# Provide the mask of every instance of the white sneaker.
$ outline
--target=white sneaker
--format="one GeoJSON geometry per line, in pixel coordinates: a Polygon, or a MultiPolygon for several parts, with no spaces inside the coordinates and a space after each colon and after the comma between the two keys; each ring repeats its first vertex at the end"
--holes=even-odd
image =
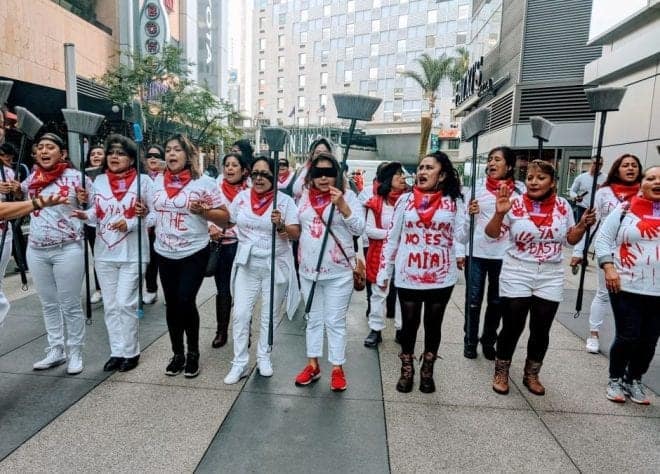
{"type": "Polygon", "coordinates": [[[82,351],[80,347],[70,348],[69,362],[67,368],[67,374],[72,375],[80,374],[83,370],[82,351]]]}
{"type": "Polygon", "coordinates": [[[257,367],[259,372],[262,377],[271,377],[273,374],[273,370],[271,362],[269,358],[265,358],[263,359],[259,359],[257,362],[257,367]]]}
{"type": "Polygon", "coordinates": [[[224,383],[228,385],[236,384],[243,378],[247,377],[249,373],[248,367],[240,367],[232,365],[232,367],[230,371],[224,379],[224,383]]]}
{"type": "Polygon", "coordinates": [[[96,304],[102,301],[102,294],[101,292],[97,290],[92,294],[90,298],[90,302],[93,304],[96,304]]]}
{"type": "Polygon", "coordinates": [[[46,349],[47,354],[45,358],[33,364],[33,370],[45,370],[62,364],[66,362],[66,355],[62,346],[57,346],[55,347],[51,347],[46,349]]]}
{"type": "Polygon", "coordinates": [[[599,338],[597,337],[592,337],[594,336],[587,338],[586,345],[586,351],[590,353],[597,354],[599,353],[599,338]]]}
{"type": "Polygon", "coordinates": [[[157,298],[157,293],[145,292],[143,295],[143,304],[147,304],[148,305],[153,304],[156,302],[157,298]]]}

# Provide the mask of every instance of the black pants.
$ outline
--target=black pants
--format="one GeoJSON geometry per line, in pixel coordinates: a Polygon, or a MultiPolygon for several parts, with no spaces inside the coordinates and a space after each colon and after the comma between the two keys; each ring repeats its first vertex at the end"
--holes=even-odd
{"type": "Polygon", "coordinates": [[[660,296],[643,295],[621,291],[617,293],[610,293],[610,299],[614,314],[616,333],[610,352],[610,378],[624,378],[628,382],[641,379],[642,375],[646,373],[654,356],[660,332],[660,319],[659,315],[660,301],[660,296]]]}
{"type": "Polygon", "coordinates": [[[237,249],[238,243],[232,243],[234,244],[220,245],[219,248],[219,256],[215,274],[214,276],[217,292],[217,297],[228,300],[231,298],[230,289],[230,284],[231,272],[237,249]]]}
{"type": "Polygon", "coordinates": [[[170,259],[159,255],[160,277],[166,304],[166,318],[172,346],[173,354],[185,354],[183,336],[186,335],[188,352],[199,353],[199,331],[200,319],[196,304],[196,297],[204,278],[204,274],[209,256],[209,248],[208,246],[192,255],[181,259],[170,259]]]}
{"type": "Polygon", "coordinates": [[[145,277],[146,291],[150,293],[156,293],[158,289],[157,279],[159,264],[159,259],[154,249],[155,235],[153,228],[150,228],[148,232],[149,244],[150,260],[146,268],[145,277]]]}
{"type": "MultiPolygon", "coordinates": [[[[89,244],[92,257],[94,254],[94,250],[96,235],[96,228],[88,225],[84,225],[84,230],[88,244],[89,244]]],[[[100,286],[96,272],[94,269],[95,290],[100,291],[100,286]]]]}
{"type": "Polygon", "coordinates": [[[560,303],[543,299],[535,296],[515,298],[502,297],[502,328],[497,339],[496,355],[499,360],[511,360],[520,336],[524,329],[528,313],[530,314],[529,324],[530,334],[527,347],[527,358],[537,362],[542,362],[547,351],[549,343],[549,332],[560,303]]]}
{"type": "Polygon", "coordinates": [[[425,290],[415,290],[398,288],[398,294],[402,316],[402,326],[400,338],[401,352],[407,354],[413,354],[418,329],[421,321],[422,304],[424,308],[424,329],[425,333],[424,352],[437,353],[441,339],[441,330],[444,313],[454,286],[425,290]]]}
{"type": "Polygon", "coordinates": [[[488,279],[487,304],[481,340],[483,346],[494,346],[497,338],[497,331],[501,318],[501,301],[499,295],[499,278],[503,260],[472,257],[472,271],[470,272],[466,264],[465,274],[467,283],[466,288],[465,318],[464,331],[464,346],[469,347],[476,347],[479,340],[478,334],[481,308],[487,279],[488,279]]]}

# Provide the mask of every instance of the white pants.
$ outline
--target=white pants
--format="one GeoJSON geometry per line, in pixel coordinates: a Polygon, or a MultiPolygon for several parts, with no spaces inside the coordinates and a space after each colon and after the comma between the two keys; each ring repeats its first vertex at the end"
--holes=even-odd
{"type": "MultiPolygon", "coordinates": [[[[308,317],[306,333],[307,358],[314,358],[322,357],[323,350],[324,328],[327,333],[328,341],[328,361],[334,365],[343,365],[345,361],[346,335],[346,318],[353,289],[353,275],[350,271],[335,278],[319,280],[316,285],[313,301],[308,317]]],[[[302,292],[306,302],[312,285],[312,281],[300,275],[300,280],[302,292]]]]}
{"type": "MultiPolygon", "coordinates": [[[[243,368],[247,366],[249,359],[248,346],[250,323],[254,308],[260,295],[261,299],[259,338],[256,351],[258,360],[271,359],[268,350],[268,339],[270,304],[270,257],[257,257],[253,255],[249,259],[247,265],[237,265],[234,283],[234,299],[232,333],[233,334],[234,354],[232,365],[243,368]]],[[[287,284],[283,282],[275,283],[274,320],[285,296],[287,284]]]]}
{"type": "Polygon", "coordinates": [[[84,274],[83,241],[78,241],[59,246],[44,248],[28,247],[26,258],[43,308],[43,313],[48,342],[50,347],[64,347],[64,329],[66,324],[67,334],[67,344],[69,348],[83,346],[85,329],[85,319],[81,304],[81,293],[84,274]]]}
{"type": "Polygon", "coordinates": [[[592,301],[589,318],[590,330],[593,331],[598,332],[603,323],[604,317],[607,314],[611,314],[611,306],[608,292],[606,288],[604,273],[605,272],[598,268],[597,283],[597,290],[592,301]]]}
{"type": "MultiPolygon", "coordinates": [[[[385,329],[385,318],[387,310],[387,298],[390,287],[384,290],[383,290],[374,282],[371,287],[372,293],[370,299],[370,312],[368,316],[368,325],[371,330],[377,331],[381,331],[385,329]]],[[[401,314],[397,304],[395,307],[395,317],[394,319],[395,329],[399,330],[402,326],[401,314]]]]}
{"type": "MultiPolygon", "coordinates": [[[[5,294],[3,286],[5,273],[10,257],[11,259],[12,245],[12,234],[10,230],[7,234],[2,253],[0,261],[0,328],[1,328],[10,309],[10,303],[5,294]]],[[[0,239],[2,233],[0,230],[0,239]]]]}
{"type": "MultiPolygon", "coordinates": [[[[139,341],[139,321],[137,317],[138,293],[138,264],[134,262],[116,262],[96,261],[95,265],[97,274],[103,295],[104,315],[112,357],[131,358],[140,354],[139,341]]],[[[147,265],[143,264],[143,273],[147,265]]]]}

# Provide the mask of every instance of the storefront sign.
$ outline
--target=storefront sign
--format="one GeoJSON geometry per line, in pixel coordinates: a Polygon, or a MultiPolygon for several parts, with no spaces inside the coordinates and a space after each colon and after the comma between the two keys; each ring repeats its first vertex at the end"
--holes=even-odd
{"type": "Polygon", "coordinates": [[[169,26],[167,14],[162,0],[147,0],[143,6],[140,16],[139,42],[142,54],[147,55],[152,55],[159,54],[162,50],[163,45],[169,40],[169,26]]]}
{"type": "Polygon", "coordinates": [[[222,14],[218,0],[198,0],[197,6],[198,18],[198,59],[197,63],[198,73],[198,81],[203,84],[205,81],[209,89],[218,94],[219,64],[219,33],[220,15],[222,14]]]}

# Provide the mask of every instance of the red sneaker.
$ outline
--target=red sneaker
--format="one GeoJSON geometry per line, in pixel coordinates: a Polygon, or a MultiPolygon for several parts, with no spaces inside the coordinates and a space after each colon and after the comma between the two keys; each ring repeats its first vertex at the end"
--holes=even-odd
{"type": "Polygon", "coordinates": [[[294,383],[298,386],[305,386],[310,384],[318,380],[321,376],[319,367],[314,368],[311,364],[308,364],[297,376],[294,383]]]}
{"type": "Polygon", "coordinates": [[[331,382],[330,386],[332,391],[342,391],[346,390],[347,384],[345,376],[342,367],[336,367],[332,369],[331,378],[331,382]]]}

